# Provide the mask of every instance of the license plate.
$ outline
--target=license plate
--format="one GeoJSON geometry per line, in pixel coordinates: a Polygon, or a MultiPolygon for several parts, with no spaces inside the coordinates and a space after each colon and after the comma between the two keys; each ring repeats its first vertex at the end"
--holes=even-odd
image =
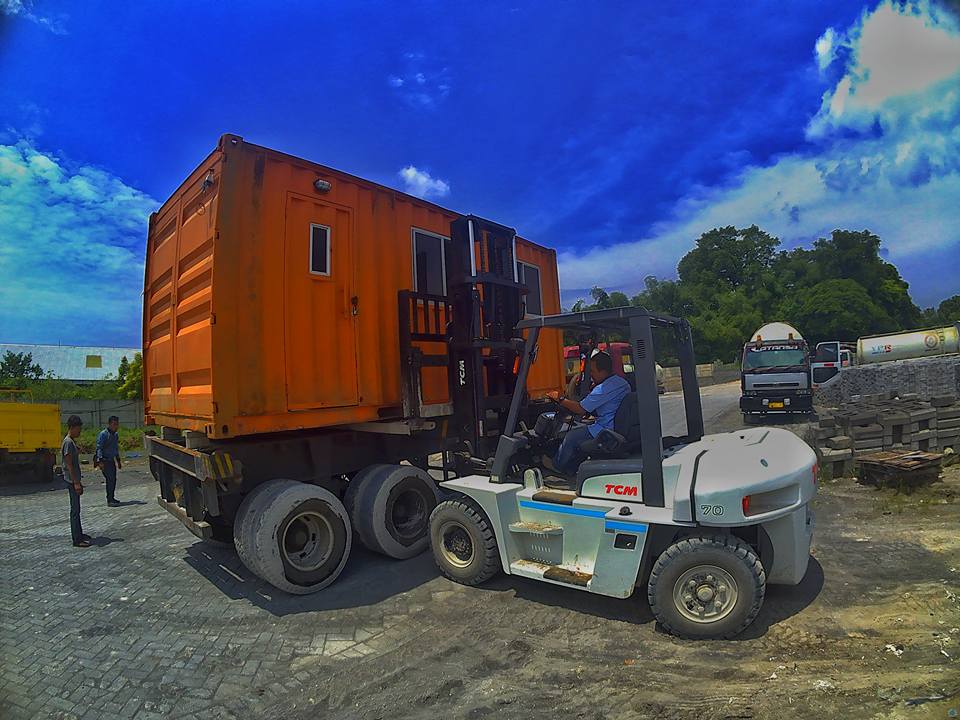
{"type": "Polygon", "coordinates": [[[780,409],[784,408],[784,403],[782,402],[775,402],[771,401],[770,403],[769,401],[768,407],[772,409],[780,409]]]}

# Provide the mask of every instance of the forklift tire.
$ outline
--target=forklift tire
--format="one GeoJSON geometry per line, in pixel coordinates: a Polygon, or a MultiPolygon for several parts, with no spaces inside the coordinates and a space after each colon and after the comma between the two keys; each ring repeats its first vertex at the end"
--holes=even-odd
{"type": "Polygon", "coordinates": [[[240,559],[246,568],[259,577],[263,578],[263,573],[260,569],[254,549],[254,540],[255,534],[254,521],[269,501],[267,495],[279,492],[282,488],[298,484],[293,480],[277,479],[259,484],[244,497],[235,516],[233,530],[234,544],[240,559]]]}
{"type": "Polygon", "coordinates": [[[463,584],[473,586],[483,583],[502,569],[501,561],[495,535],[490,523],[482,509],[471,500],[461,496],[438,504],[430,516],[430,542],[435,560],[442,574],[453,581],[463,584]]]}
{"type": "Polygon", "coordinates": [[[437,485],[426,471],[410,465],[379,465],[371,472],[362,477],[355,494],[346,504],[351,507],[350,516],[360,542],[369,549],[396,559],[407,559],[420,554],[428,548],[430,515],[438,503],[437,485]]]}
{"type": "Polygon", "coordinates": [[[244,540],[251,539],[255,570],[265,580],[279,589],[292,594],[309,594],[327,587],[339,576],[349,556],[352,538],[351,523],[343,505],[335,495],[326,489],[306,483],[284,481],[279,485],[258,495],[246,518],[248,530],[244,540]]]}
{"type": "Polygon", "coordinates": [[[756,553],[750,546],[734,537],[726,535],[687,536],[668,547],[658,558],[651,572],[648,584],[648,598],[654,617],[667,632],[685,639],[729,639],[739,634],[754,620],[763,602],[766,582],[765,572],[756,553]]]}

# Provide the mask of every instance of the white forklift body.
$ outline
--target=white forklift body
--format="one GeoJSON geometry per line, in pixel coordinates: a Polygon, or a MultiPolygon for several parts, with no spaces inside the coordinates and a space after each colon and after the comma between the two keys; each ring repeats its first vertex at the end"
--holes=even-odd
{"type": "Polygon", "coordinates": [[[814,452],[788,430],[755,428],[739,432],[714,435],[667,452],[663,461],[666,507],[644,506],[641,473],[588,474],[576,494],[539,487],[537,470],[527,472],[524,484],[492,482],[489,476],[474,475],[441,483],[443,488],[460,492],[477,502],[490,520],[495,531],[503,572],[624,599],[634,593],[652,527],[667,526],[678,528],[735,528],[760,525],[772,547],[770,567],[765,567],[767,584],[799,584],[807,570],[814,520],[808,504],[815,493],[814,452]],[[776,475],[769,471],[776,464],[776,475]]]}
{"type": "Polygon", "coordinates": [[[809,446],[791,432],[775,428],[755,428],[704,437],[689,325],[685,321],[635,308],[549,316],[523,321],[519,327],[530,329],[507,424],[487,474],[468,475],[441,483],[452,498],[438,505],[431,518],[431,544],[440,569],[450,578],[470,585],[481,582],[497,571],[618,598],[630,597],[643,582],[655,616],[668,631],[689,638],[731,637],[744,629],[758,613],[767,583],[794,585],[802,581],[808,566],[814,520],[809,505],[816,491],[816,456],[809,446]],[[516,418],[540,327],[613,327],[628,325],[634,349],[637,392],[627,395],[621,408],[630,426],[603,432],[565,491],[544,487],[543,455],[551,445],[540,427],[516,431],[516,418]],[[688,434],[681,438],[661,438],[651,326],[674,330],[678,342],[688,434]]]}

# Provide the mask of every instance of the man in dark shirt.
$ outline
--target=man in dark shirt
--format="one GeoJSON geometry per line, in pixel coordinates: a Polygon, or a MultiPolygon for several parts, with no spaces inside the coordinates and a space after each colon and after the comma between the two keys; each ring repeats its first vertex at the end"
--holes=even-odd
{"type": "Polygon", "coordinates": [[[70,516],[72,542],[75,547],[90,547],[90,536],[83,533],[80,516],[81,507],[80,502],[80,496],[83,492],[78,448],[75,441],[82,429],[82,421],[78,416],[72,415],[67,420],[68,434],[64,437],[61,448],[63,469],[63,477],[69,490],[71,507],[70,516]]]}
{"type": "Polygon", "coordinates": [[[118,507],[120,503],[115,496],[115,492],[117,480],[117,472],[121,467],[121,461],[119,451],[118,438],[119,418],[115,416],[109,416],[107,426],[98,434],[95,453],[94,464],[100,468],[106,482],[106,488],[107,504],[111,507],[118,507]]]}

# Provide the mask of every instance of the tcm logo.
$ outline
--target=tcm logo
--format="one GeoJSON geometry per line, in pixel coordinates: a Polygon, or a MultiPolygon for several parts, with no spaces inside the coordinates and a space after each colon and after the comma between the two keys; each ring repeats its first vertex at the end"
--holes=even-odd
{"type": "Polygon", "coordinates": [[[638,496],[638,488],[634,486],[617,485],[611,484],[605,484],[605,490],[606,494],[611,494],[623,496],[638,496]]]}
{"type": "Polygon", "coordinates": [[[460,386],[464,386],[466,383],[466,373],[465,360],[461,359],[459,362],[459,382],[460,386]]]}

